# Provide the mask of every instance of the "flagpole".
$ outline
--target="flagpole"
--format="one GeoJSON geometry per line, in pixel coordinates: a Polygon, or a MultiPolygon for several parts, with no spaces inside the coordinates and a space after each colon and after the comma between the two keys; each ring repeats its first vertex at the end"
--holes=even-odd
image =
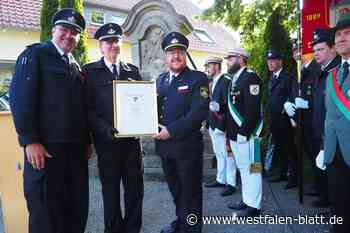
{"type": "MultiPolygon", "coordinates": [[[[297,126],[296,131],[297,153],[297,171],[298,187],[298,191],[299,203],[303,205],[303,191],[304,193],[303,186],[303,167],[302,144],[302,132],[301,125],[302,115],[302,111],[301,109],[297,109],[297,126]]],[[[302,37],[301,33],[302,25],[301,2],[302,0],[298,0],[297,3],[297,11],[296,15],[297,23],[297,49],[298,53],[297,58],[297,77],[298,93],[298,97],[301,97],[301,64],[302,66],[301,59],[302,54],[301,51],[302,37]]]]}

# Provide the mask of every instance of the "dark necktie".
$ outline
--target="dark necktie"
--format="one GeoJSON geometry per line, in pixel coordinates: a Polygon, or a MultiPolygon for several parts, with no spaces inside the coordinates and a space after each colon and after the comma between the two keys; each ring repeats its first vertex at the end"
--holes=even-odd
{"type": "Polygon", "coordinates": [[[114,80],[118,80],[118,74],[116,64],[112,64],[112,72],[113,78],[114,80]]]}
{"type": "Polygon", "coordinates": [[[277,80],[277,75],[273,74],[270,80],[268,87],[268,88],[270,92],[272,88],[277,80]]]}
{"type": "Polygon", "coordinates": [[[69,64],[69,59],[67,55],[65,53],[64,55],[63,53],[62,58],[65,62],[68,66],[69,64]]]}
{"type": "Polygon", "coordinates": [[[349,74],[349,64],[348,62],[344,62],[342,66],[343,66],[343,74],[342,79],[340,83],[340,86],[341,88],[345,80],[349,74]]]}

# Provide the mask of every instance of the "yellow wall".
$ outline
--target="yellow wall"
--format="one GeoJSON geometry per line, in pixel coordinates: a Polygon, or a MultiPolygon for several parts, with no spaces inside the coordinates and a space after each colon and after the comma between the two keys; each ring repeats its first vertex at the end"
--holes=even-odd
{"type": "Polygon", "coordinates": [[[21,30],[7,29],[0,29],[0,59],[7,60],[13,60],[15,61],[20,52],[23,51],[26,45],[38,42],[40,37],[39,32],[29,32],[21,30]]]}
{"type": "MultiPolygon", "coordinates": [[[[223,58],[224,56],[224,54],[215,53],[211,53],[199,51],[189,51],[189,53],[191,56],[198,70],[203,71],[204,71],[204,67],[205,61],[208,56],[215,56],[223,58]]],[[[225,60],[223,60],[222,67],[222,71],[225,72],[226,72],[226,65],[225,60]]],[[[192,66],[189,60],[188,60],[187,64],[192,68],[192,66]]]]}
{"type": "Polygon", "coordinates": [[[28,216],[23,193],[23,180],[22,176],[23,168],[23,153],[18,144],[17,137],[13,124],[11,114],[9,113],[0,112],[0,172],[0,194],[5,225],[5,233],[27,233],[28,216]]]}
{"type": "MultiPolygon", "coordinates": [[[[11,60],[15,61],[20,52],[23,51],[26,45],[39,42],[40,38],[39,32],[31,32],[21,31],[13,29],[0,29],[0,60],[11,60]]],[[[95,39],[88,39],[88,55],[90,61],[95,61],[101,58],[98,43],[95,39]]],[[[123,60],[127,62],[131,62],[131,45],[128,43],[123,43],[121,52],[123,60]]]]}

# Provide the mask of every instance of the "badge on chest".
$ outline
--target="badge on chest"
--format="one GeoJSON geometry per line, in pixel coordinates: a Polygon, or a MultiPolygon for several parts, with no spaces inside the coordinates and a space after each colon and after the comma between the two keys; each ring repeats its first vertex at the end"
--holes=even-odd
{"type": "Polygon", "coordinates": [[[184,86],[180,86],[176,89],[178,89],[178,93],[186,93],[190,92],[190,89],[188,85],[182,85],[184,86]]]}

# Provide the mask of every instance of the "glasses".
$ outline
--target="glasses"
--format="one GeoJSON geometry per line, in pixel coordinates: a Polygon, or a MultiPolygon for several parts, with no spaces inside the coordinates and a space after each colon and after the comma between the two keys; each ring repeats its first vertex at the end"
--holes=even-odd
{"type": "Polygon", "coordinates": [[[166,54],[170,56],[183,56],[187,53],[183,50],[169,50],[171,51],[167,51],[166,54]]]}

